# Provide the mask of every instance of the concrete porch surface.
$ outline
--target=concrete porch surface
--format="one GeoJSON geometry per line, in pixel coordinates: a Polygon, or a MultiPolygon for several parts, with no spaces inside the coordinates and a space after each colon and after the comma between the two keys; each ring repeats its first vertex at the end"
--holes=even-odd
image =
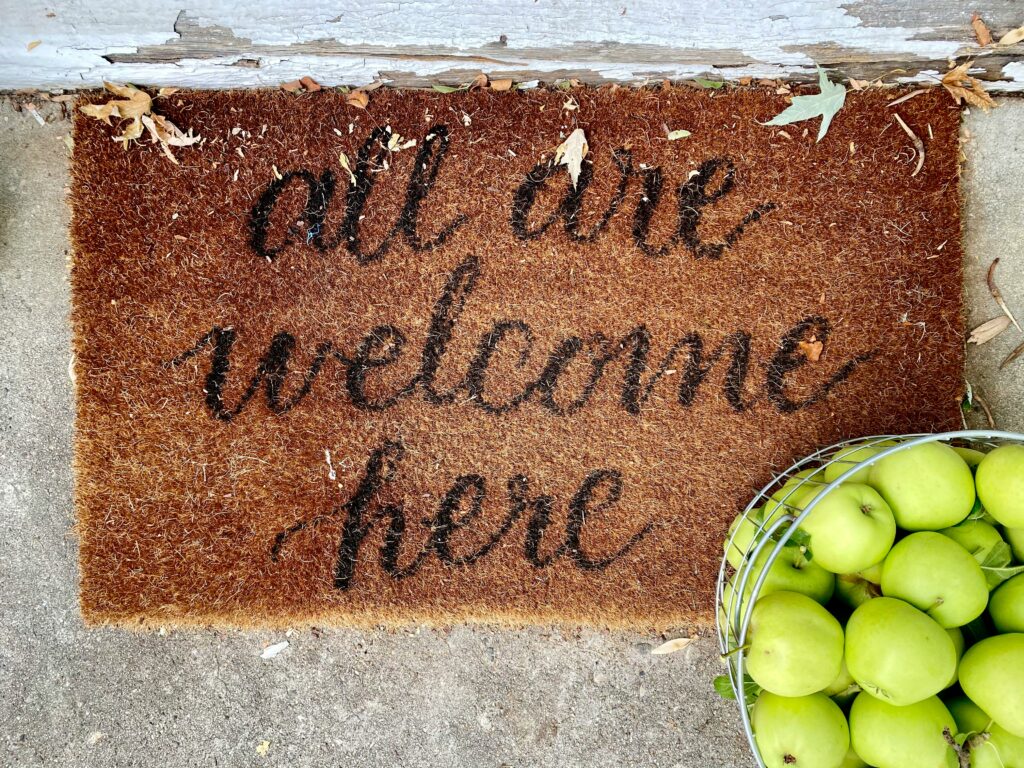
{"type": "MultiPolygon", "coordinates": [[[[77,609],[77,546],[72,534],[71,457],[73,395],[68,373],[70,350],[67,223],[67,151],[62,139],[71,129],[55,104],[40,105],[46,126],[4,101],[0,108],[0,520],[0,763],[6,766],[476,766],[638,766],[750,766],[733,703],[720,700],[711,688],[720,667],[715,639],[705,638],[671,656],[650,656],[662,637],[618,633],[457,627],[449,631],[410,630],[393,633],[338,630],[293,632],[287,649],[270,661],[259,658],[264,647],[285,639],[285,633],[202,631],[144,634],[83,628],[77,609]]],[[[984,283],[991,259],[1001,257],[995,277],[1008,303],[1024,322],[1024,101],[1005,100],[993,113],[965,117],[965,277],[969,328],[1000,313],[984,283]]],[[[1003,429],[1024,430],[1024,358],[999,373],[998,364],[1024,337],[1012,328],[1000,338],[969,353],[968,377],[1003,429]]],[[[972,413],[972,427],[985,422],[972,413]]]]}

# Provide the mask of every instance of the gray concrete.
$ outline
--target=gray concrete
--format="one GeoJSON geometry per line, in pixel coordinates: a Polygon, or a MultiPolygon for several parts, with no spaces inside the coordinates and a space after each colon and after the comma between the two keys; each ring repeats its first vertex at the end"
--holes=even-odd
{"type": "MultiPolygon", "coordinates": [[[[66,268],[66,150],[60,138],[70,130],[57,109],[46,108],[47,126],[0,103],[0,392],[0,513],[4,527],[0,542],[0,764],[15,766],[560,766],[749,766],[732,705],[718,700],[710,685],[720,668],[714,643],[707,638],[672,656],[652,657],[648,651],[662,638],[616,633],[460,628],[449,631],[292,633],[289,648],[270,661],[259,658],[263,647],[284,638],[284,633],[182,632],[143,635],[83,628],[77,610],[70,471],[72,410],[66,268]],[[256,752],[262,741],[270,742],[265,757],[256,752]]],[[[984,269],[995,254],[1003,258],[998,278],[1008,300],[1024,315],[1024,156],[1013,152],[1024,144],[1024,102],[1015,102],[988,116],[969,117],[967,194],[968,291],[972,323],[997,312],[984,287],[984,269]]],[[[1024,337],[1015,332],[971,354],[970,377],[991,404],[1001,427],[1022,429],[1023,361],[999,375],[993,371],[1001,357],[1024,337]]]]}

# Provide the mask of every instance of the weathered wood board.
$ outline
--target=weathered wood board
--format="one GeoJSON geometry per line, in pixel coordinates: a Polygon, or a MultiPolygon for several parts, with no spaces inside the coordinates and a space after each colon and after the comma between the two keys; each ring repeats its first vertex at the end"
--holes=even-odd
{"type": "Polygon", "coordinates": [[[970,25],[972,12],[980,11],[996,37],[1024,23],[1024,7],[1013,0],[996,0],[982,4],[957,0],[864,1],[806,0],[777,5],[728,0],[698,2],[614,0],[417,0],[403,4],[366,0],[340,4],[320,0],[272,1],[254,7],[225,1],[200,3],[183,10],[181,4],[148,0],[127,4],[101,0],[84,3],[59,0],[49,3],[0,0],[4,24],[0,36],[0,88],[96,86],[104,79],[148,84],[205,87],[271,86],[309,74],[325,85],[361,84],[380,79],[398,87],[464,82],[480,71],[525,82],[575,77],[590,83],[610,81],[632,83],[661,79],[771,77],[802,79],[812,76],[817,63],[847,77],[870,78],[884,75],[888,81],[933,81],[952,57],[974,57],[977,75],[998,91],[1024,91],[1024,46],[979,48],[970,25]]]}

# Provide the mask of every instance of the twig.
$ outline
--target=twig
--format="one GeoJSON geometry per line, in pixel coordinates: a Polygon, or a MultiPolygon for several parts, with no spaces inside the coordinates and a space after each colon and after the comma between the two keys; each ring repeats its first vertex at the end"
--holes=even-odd
{"type": "Polygon", "coordinates": [[[895,119],[907,135],[911,138],[918,155],[918,159],[917,166],[911,176],[916,177],[921,170],[925,161],[925,148],[923,143],[919,137],[912,131],[898,113],[894,113],[895,119]]]}
{"type": "Polygon", "coordinates": [[[890,108],[907,101],[921,94],[925,93],[928,89],[917,89],[887,104],[890,108]]]}
{"type": "Polygon", "coordinates": [[[994,281],[994,271],[1000,259],[997,257],[992,262],[987,273],[987,284],[991,294],[998,305],[1018,330],[1024,333],[1024,330],[1017,321],[1003,299],[1002,295],[994,281]]]}
{"type": "Polygon", "coordinates": [[[1014,361],[1024,352],[1024,343],[1015,348],[1002,362],[999,367],[999,371],[1014,361]]]}
{"type": "Polygon", "coordinates": [[[990,429],[996,429],[996,424],[990,408],[982,396],[975,391],[973,398],[981,407],[986,417],[990,429]]]}

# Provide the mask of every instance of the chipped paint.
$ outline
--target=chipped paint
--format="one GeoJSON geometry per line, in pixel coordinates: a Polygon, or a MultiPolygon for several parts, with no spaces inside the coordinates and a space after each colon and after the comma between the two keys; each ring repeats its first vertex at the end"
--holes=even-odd
{"type": "MultiPolygon", "coordinates": [[[[0,33],[0,88],[93,86],[105,79],[160,85],[207,87],[271,86],[309,74],[326,85],[363,83],[380,78],[409,86],[461,81],[481,70],[520,81],[574,76],[589,82],[633,82],[701,76],[806,78],[818,62],[848,76],[873,77],[901,68],[907,81],[929,80],[952,56],[978,56],[981,74],[997,90],[1024,90],[1020,59],[1024,48],[978,50],[968,23],[973,6],[954,0],[912,0],[898,5],[877,0],[793,0],[758,11],[746,0],[707,0],[700,4],[670,0],[486,0],[482,1],[421,0],[399,3],[363,0],[341,5],[314,0],[264,3],[257,13],[230,0],[214,0],[190,10],[149,0],[126,4],[103,0],[86,3],[56,0],[50,6],[31,0],[29,7],[5,14],[10,21],[0,33]],[[43,43],[30,52],[25,45],[35,39],[43,43]]],[[[1012,0],[997,0],[985,15],[994,30],[1019,24],[1019,9],[1012,0]]]]}

